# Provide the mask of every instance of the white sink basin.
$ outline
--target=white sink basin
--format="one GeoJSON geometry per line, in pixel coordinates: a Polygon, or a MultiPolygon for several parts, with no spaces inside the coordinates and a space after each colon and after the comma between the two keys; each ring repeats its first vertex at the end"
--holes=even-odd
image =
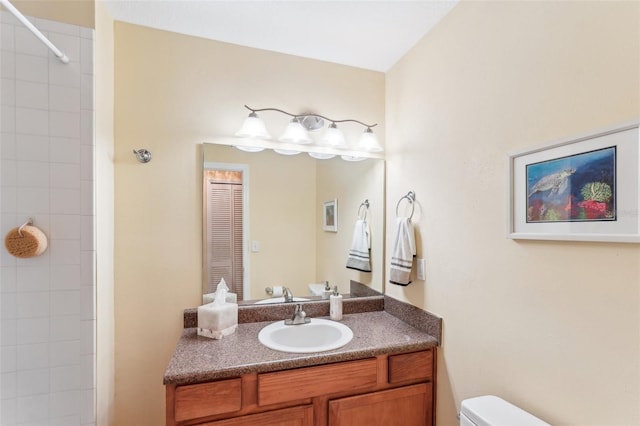
{"type": "Polygon", "coordinates": [[[347,344],[353,337],[352,329],[341,323],[324,319],[312,318],[310,322],[306,324],[296,325],[285,325],[283,320],[271,324],[265,327],[259,332],[258,339],[265,346],[278,351],[294,353],[311,353],[331,350],[339,348],[347,344]]]}
{"type": "MultiPolygon", "coordinates": [[[[255,304],[265,304],[280,303],[284,303],[284,297],[274,297],[272,298],[260,300],[254,303],[255,304]]],[[[298,302],[311,300],[307,298],[294,297],[292,302],[298,302]]]]}

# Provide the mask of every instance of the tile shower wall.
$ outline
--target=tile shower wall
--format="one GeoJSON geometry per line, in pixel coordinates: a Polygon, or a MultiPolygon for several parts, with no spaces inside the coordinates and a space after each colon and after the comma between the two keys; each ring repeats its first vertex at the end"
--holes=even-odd
{"type": "Polygon", "coordinates": [[[63,64],[30,32],[9,13],[1,11],[0,58],[1,96],[0,231],[3,239],[9,230],[22,224],[29,217],[49,237],[49,248],[40,257],[20,260],[8,254],[2,244],[0,260],[0,425],[95,425],[95,272],[93,93],[93,30],[46,20],[29,18],[48,38],[70,58],[70,64],[63,64]]]}

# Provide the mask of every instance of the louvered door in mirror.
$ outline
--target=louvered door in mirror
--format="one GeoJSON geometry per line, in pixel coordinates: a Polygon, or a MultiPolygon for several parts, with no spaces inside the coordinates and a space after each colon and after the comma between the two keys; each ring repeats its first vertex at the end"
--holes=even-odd
{"type": "Polygon", "coordinates": [[[205,270],[206,292],[211,293],[215,291],[220,280],[224,278],[232,293],[236,293],[239,300],[243,300],[243,201],[242,172],[213,170],[206,173],[205,211],[207,216],[205,222],[206,248],[207,266],[205,270]]]}

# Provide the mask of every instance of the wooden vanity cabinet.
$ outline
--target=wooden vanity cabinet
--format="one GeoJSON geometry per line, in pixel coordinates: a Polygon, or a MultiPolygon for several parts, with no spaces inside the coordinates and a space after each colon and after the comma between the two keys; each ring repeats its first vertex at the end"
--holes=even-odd
{"type": "Polygon", "coordinates": [[[432,392],[431,383],[408,386],[333,400],[329,401],[329,418],[328,425],[333,426],[373,425],[396,426],[423,426],[432,424],[432,392]]]}
{"type": "Polygon", "coordinates": [[[310,404],[291,408],[280,409],[221,420],[204,423],[199,423],[200,426],[290,426],[313,426],[313,408],[310,404]]]}
{"type": "Polygon", "coordinates": [[[242,377],[189,385],[166,385],[166,425],[255,426],[351,426],[355,425],[414,426],[431,426],[435,424],[435,347],[417,352],[379,356],[371,358],[257,374],[247,374],[242,377]]]}

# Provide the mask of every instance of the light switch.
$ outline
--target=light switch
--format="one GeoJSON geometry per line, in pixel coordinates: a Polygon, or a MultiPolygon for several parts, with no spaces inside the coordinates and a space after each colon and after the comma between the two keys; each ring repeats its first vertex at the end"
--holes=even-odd
{"type": "Polygon", "coordinates": [[[251,243],[251,251],[254,252],[259,252],[260,250],[260,245],[259,241],[253,240],[251,243]]]}
{"type": "Polygon", "coordinates": [[[426,280],[426,264],[425,259],[417,259],[417,279],[420,280],[426,280]]]}

